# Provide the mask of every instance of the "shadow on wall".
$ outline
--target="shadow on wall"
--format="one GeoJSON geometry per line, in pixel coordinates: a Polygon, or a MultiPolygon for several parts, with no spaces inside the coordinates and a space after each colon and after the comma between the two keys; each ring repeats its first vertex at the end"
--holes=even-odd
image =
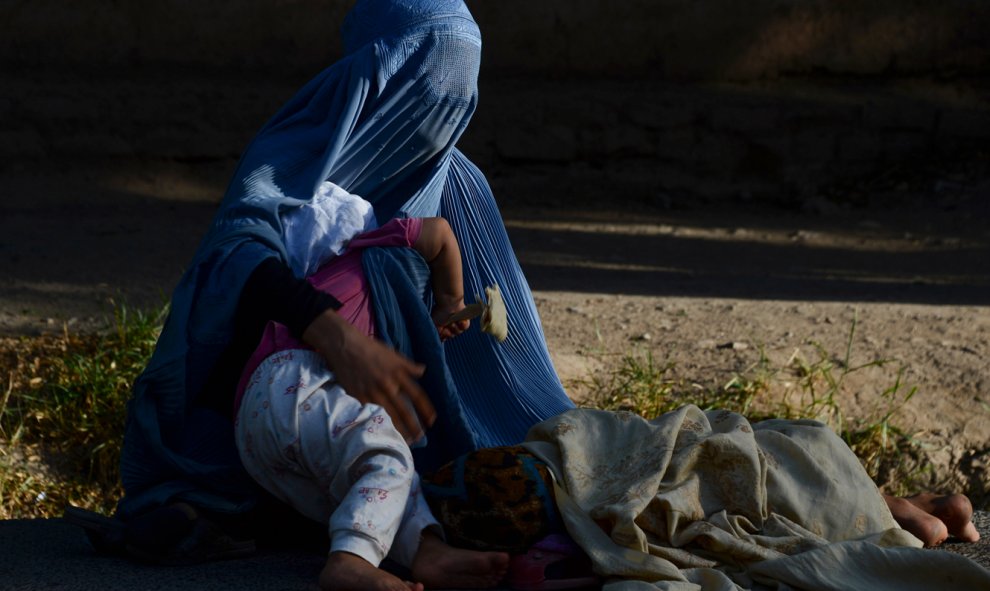
{"type": "MultiPolygon", "coordinates": [[[[721,80],[748,80],[819,71],[864,75],[883,74],[980,72],[990,64],[990,4],[968,0],[868,0],[860,2],[825,0],[622,0],[501,0],[497,2],[469,0],[468,4],[482,28],[486,44],[484,66],[491,70],[510,70],[516,74],[647,76],[721,80]]],[[[77,63],[116,65],[177,63],[197,66],[317,71],[340,55],[339,28],[351,0],[201,2],[194,0],[160,0],[151,4],[97,0],[71,4],[60,0],[32,0],[0,4],[0,53],[7,64],[44,64],[77,63]]]]}
{"type": "Polygon", "coordinates": [[[656,76],[714,80],[748,80],[819,71],[863,75],[969,70],[978,72],[990,65],[989,5],[962,0],[938,1],[871,0],[860,2],[837,2],[833,0],[759,0],[739,3],[732,0],[627,0],[617,4],[608,0],[528,3],[516,0],[496,3],[474,2],[470,4],[487,35],[487,67],[603,74],[649,72],[656,76]]]}

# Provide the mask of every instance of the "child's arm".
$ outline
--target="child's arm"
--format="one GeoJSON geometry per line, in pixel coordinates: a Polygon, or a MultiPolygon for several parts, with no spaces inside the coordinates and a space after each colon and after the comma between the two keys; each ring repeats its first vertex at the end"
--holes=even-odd
{"type": "Polygon", "coordinates": [[[468,320],[451,323],[445,323],[450,315],[464,308],[464,301],[462,267],[458,244],[450,226],[443,217],[424,218],[420,234],[413,246],[429,264],[431,271],[431,280],[435,303],[432,313],[433,322],[437,325],[441,340],[457,336],[471,325],[468,320]]]}

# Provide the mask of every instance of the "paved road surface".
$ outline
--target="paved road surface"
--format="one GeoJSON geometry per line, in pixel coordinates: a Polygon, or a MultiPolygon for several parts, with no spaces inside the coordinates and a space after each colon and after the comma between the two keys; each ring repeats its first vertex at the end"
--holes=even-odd
{"type": "MultiPolygon", "coordinates": [[[[236,591],[308,591],[317,589],[315,582],[323,561],[322,556],[283,552],[263,554],[247,559],[186,567],[157,567],[137,565],[121,559],[107,558],[95,555],[81,530],[58,519],[45,520],[18,520],[0,521],[0,589],[7,591],[236,591]]],[[[976,523],[984,538],[977,544],[949,544],[946,549],[967,555],[990,569],[990,513],[982,512],[977,515],[976,523]]]]}

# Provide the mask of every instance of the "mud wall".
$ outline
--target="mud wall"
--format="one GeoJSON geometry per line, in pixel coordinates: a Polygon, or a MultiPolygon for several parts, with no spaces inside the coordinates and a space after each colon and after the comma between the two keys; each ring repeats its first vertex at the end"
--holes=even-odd
{"type": "MultiPolygon", "coordinates": [[[[990,66],[990,3],[967,0],[626,0],[469,0],[469,5],[481,25],[486,42],[485,68],[565,75],[620,75],[702,79],[750,80],[797,73],[822,72],[865,75],[928,72],[973,72],[990,66]]],[[[340,55],[338,28],[351,0],[157,0],[153,2],[121,2],[117,0],[13,0],[0,3],[0,63],[12,65],[85,63],[128,66],[166,62],[202,66],[295,69],[312,72],[340,55]]]]}

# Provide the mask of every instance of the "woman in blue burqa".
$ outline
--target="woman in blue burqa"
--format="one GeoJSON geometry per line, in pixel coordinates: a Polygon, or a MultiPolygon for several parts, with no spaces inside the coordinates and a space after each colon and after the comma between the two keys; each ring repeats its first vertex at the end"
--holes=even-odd
{"type": "Polygon", "coordinates": [[[242,469],[232,435],[231,402],[240,372],[267,320],[278,320],[323,355],[343,388],[358,400],[381,405],[408,441],[418,440],[425,429],[427,444],[414,452],[417,469],[431,469],[471,449],[518,443],[533,424],[572,407],[553,369],[530,290],[513,253],[488,183],[480,171],[455,146],[476,107],[481,40],[476,23],[461,0],[359,0],[343,24],[345,56],[308,83],[263,127],[244,152],[215,219],[172,296],[170,312],[150,364],[137,381],[129,406],[122,462],[123,495],[117,513],[124,522],[177,503],[215,515],[242,515],[257,507],[261,493],[242,469]],[[394,218],[441,216],[448,220],[460,244],[466,294],[482,293],[485,286],[500,286],[510,321],[510,336],[502,344],[474,329],[440,346],[430,348],[423,332],[437,329],[429,320],[392,325],[377,320],[403,315],[380,313],[385,306],[405,307],[422,293],[415,267],[400,259],[380,268],[367,268],[380,342],[355,331],[335,314],[333,298],[314,292],[302,279],[341,249],[347,226],[363,215],[367,226],[394,218]],[[374,213],[356,211],[348,195],[357,195],[371,203],[374,213]]]}

